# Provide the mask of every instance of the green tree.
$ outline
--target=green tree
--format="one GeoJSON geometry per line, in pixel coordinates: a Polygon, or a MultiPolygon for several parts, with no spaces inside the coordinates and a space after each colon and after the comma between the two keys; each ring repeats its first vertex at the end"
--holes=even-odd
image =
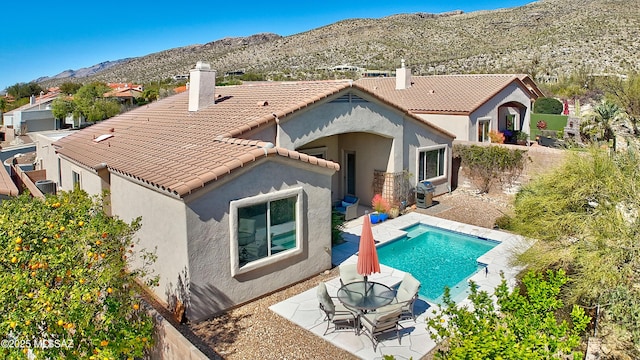
{"type": "Polygon", "coordinates": [[[7,101],[5,97],[0,97],[0,113],[2,113],[6,112],[8,105],[7,101]]]}
{"type": "Polygon", "coordinates": [[[58,98],[52,101],[52,113],[55,119],[65,119],[69,115],[74,113],[76,109],[74,103],[71,99],[65,98],[58,98]]]}
{"type": "Polygon", "coordinates": [[[530,159],[527,155],[527,151],[516,149],[510,149],[506,147],[493,145],[489,146],[483,146],[473,145],[469,146],[456,144],[454,147],[454,156],[460,157],[463,165],[468,170],[468,175],[481,193],[488,193],[492,187],[497,182],[511,184],[521,175],[527,163],[530,159]]]}
{"type": "Polygon", "coordinates": [[[0,351],[3,359],[24,359],[30,351],[36,358],[90,359],[94,357],[114,359],[141,357],[150,346],[153,327],[152,321],[140,304],[134,279],[146,277],[145,269],[154,258],[142,252],[145,266],[137,270],[129,258],[129,253],[134,244],[133,237],[140,225],[139,219],[129,224],[105,214],[101,200],[91,198],[79,189],[72,192],[63,192],[42,200],[23,195],[15,199],[3,201],[0,210],[0,264],[4,270],[0,274],[0,338],[22,346],[4,346],[0,351]],[[49,341],[54,346],[42,347],[42,341],[49,341]]]}
{"type": "Polygon", "coordinates": [[[38,95],[45,90],[38,84],[34,82],[28,83],[17,83],[7,88],[7,93],[16,99],[27,98],[33,95],[38,95]]]}
{"type": "Polygon", "coordinates": [[[609,348],[630,358],[640,358],[640,286],[640,225],[640,165],[640,154],[631,146],[627,151],[612,153],[595,149],[590,152],[571,155],[563,166],[528,183],[516,196],[514,217],[510,223],[513,231],[538,240],[535,245],[521,256],[521,261],[532,269],[539,270],[564,268],[572,279],[564,289],[564,296],[567,300],[593,309],[600,308],[600,318],[598,322],[598,334],[609,348]]]}
{"type": "Polygon", "coordinates": [[[104,94],[110,90],[104,83],[94,82],[83,86],[76,92],[73,99],[76,109],[83,117],[92,122],[103,120],[116,115],[121,112],[121,107],[116,100],[105,98],[104,94]]]}
{"type": "Polygon", "coordinates": [[[568,281],[564,271],[547,272],[546,280],[540,273],[528,272],[522,280],[522,288],[509,292],[505,279],[495,290],[498,308],[487,292],[479,291],[476,284],[472,283],[469,298],[473,307],[459,306],[451,300],[449,289],[445,290],[443,310],[439,313],[434,311],[435,317],[427,319],[427,326],[432,332],[432,338],[437,341],[448,340],[448,348],[437,353],[438,358],[449,359],[565,359],[569,354],[575,359],[582,359],[582,354],[578,351],[581,336],[590,320],[581,307],[573,306],[569,316],[571,321],[559,320],[564,304],[559,298],[560,288],[568,281]]]}
{"type": "Polygon", "coordinates": [[[76,93],[83,85],[81,83],[69,82],[64,82],[59,86],[60,90],[61,93],[67,95],[72,95],[76,93]]]}
{"type": "Polygon", "coordinates": [[[623,109],[631,122],[634,130],[634,134],[640,135],[640,131],[638,128],[638,122],[640,119],[640,73],[632,73],[625,79],[611,76],[605,86],[607,96],[623,109]]]}
{"type": "Polygon", "coordinates": [[[546,97],[542,97],[537,99],[534,105],[534,112],[542,114],[556,114],[558,115],[562,113],[563,109],[563,104],[558,99],[546,97]]]}

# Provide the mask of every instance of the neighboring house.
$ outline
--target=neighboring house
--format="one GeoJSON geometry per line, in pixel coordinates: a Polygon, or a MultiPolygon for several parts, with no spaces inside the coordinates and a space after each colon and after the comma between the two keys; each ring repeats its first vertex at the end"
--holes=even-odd
{"type": "Polygon", "coordinates": [[[18,135],[23,135],[29,132],[34,132],[47,130],[51,130],[59,128],[59,124],[52,114],[51,105],[53,101],[60,95],[59,91],[55,91],[37,96],[31,96],[30,103],[3,114],[3,125],[9,127],[13,127],[18,135]]]}
{"type": "Polygon", "coordinates": [[[189,319],[196,321],[314,275],[331,267],[331,205],[346,194],[356,194],[366,206],[374,195],[374,187],[396,197],[406,174],[411,174],[410,183],[427,178],[436,185],[436,193],[446,193],[450,184],[453,135],[406,111],[399,105],[380,98],[376,93],[349,81],[291,82],[215,87],[215,73],[207,64],[199,63],[191,73],[189,91],[146,105],[58,139],[38,137],[38,157],[50,180],[56,181],[62,190],[70,190],[76,185],[94,195],[108,189],[108,212],[128,221],[142,216],[139,247],[156,251],[155,271],[160,277],[160,286],[151,290],[170,306],[178,300],[186,304],[189,319]]]}
{"type": "Polygon", "coordinates": [[[133,105],[135,99],[142,97],[142,91],[135,88],[129,88],[127,89],[114,90],[104,94],[105,97],[115,98],[122,104],[133,105]]]}
{"type": "Polygon", "coordinates": [[[412,76],[410,70],[403,65],[396,73],[396,78],[362,78],[355,83],[391,103],[397,104],[404,110],[454,134],[457,140],[466,141],[489,142],[489,131],[494,130],[502,132],[506,130],[529,132],[530,117],[532,110],[532,102],[542,94],[533,81],[526,75],[484,74],[458,75],[412,76]]]}

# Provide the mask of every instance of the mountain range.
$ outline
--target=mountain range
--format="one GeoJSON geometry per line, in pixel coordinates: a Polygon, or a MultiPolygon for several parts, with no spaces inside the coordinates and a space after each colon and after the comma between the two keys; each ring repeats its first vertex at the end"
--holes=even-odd
{"type": "Polygon", "coordinates": [[[438,14],[421,13],[399,14],[377,19],[347,19],[305,32],[284,37],[276,34],[265,33],[239,38],[226,38],[208,43],[170,49],[144,56],[103,63],[89,68],[66,72],[39,81],[47,86],[71,79],[79,81],[131,82],[145,83],[187,74],[197,61],[207,61],[221,75],[231,72],[257,73],[269,79],[322,79],[347,76],[330,70],[335,66],[346,65],[373,70],[394,70],[403,58],[417,75],[463,73],[527,73],[537,77],[557,78],[579,70],[591,73],[625,73],[631,70],[640,70],[640,8],[636,0],[540,0],[527,5],[504,9],[466,13],[460,11],[438,14]]]}

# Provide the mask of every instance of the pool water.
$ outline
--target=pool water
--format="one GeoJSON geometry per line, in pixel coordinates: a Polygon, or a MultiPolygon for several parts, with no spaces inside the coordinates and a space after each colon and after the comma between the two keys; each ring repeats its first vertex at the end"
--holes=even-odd
{"type": "Polygon", "coordinates": [[[406,236],[382,245],[377,248],[380,263],[409,273],[421,282],[419,295],[432,302],[439,302],[446,286],[451,288],[452,298],[468,289],[467,279],[478,271],[484,269],[483,265],[478,264],[477,259],[482,255],[496,246],[498,242],[442,229],[422,224],[418,224],[402,230],[407,232],[406,236]]]}

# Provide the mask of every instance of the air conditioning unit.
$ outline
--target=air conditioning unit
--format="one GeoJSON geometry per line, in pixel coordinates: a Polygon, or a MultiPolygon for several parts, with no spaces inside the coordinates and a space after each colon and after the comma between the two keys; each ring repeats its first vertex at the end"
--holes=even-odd
{"type": "Polygon", "coordinates": [[[53,194],[55,195],[57,191],[57,185],[54,181],[50,180],[39,180],[35,182],[36,187],[44,194],[53,194]]]}

